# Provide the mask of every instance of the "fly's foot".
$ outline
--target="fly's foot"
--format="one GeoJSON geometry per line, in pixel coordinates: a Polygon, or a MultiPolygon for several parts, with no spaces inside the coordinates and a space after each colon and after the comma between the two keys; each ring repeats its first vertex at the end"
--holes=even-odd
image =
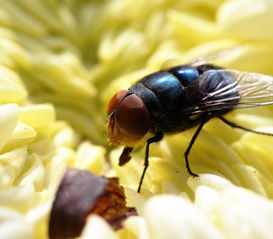
{"type": "Polygon", "coordinates": [[[190,175],[191,176],[195,178],[200,176],[199,175],[194,173],[190,170],[188,170],[188,172],[190,175]]]}

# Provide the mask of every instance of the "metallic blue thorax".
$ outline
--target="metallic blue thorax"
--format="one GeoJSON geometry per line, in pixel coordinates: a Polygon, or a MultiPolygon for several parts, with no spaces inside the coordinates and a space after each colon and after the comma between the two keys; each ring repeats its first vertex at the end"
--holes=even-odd
{"type": "Polygon", "coordinates": [[[178,100],[180,99],[183,94],[184,87],[181,84],[177,77],[170,73],[166,72],[159,72],[148,76],[143,79],[142,82],[143,85],[154,93],[164,108],[165,107],[169,110],[173,109],[178,100]]]}
{"type": "Polygon", "coordinates": [[[130,88],[129,91],[139,96],[143,100],[149,111],[152,117],[164,117],[168,113],[176,109],[177,108],[177,104],[182,102],[185,95],[185,89],[188,85],[199,77],[198,71],[194,68],[185,66],[181,66],[170,69],[169,71],[162,71],[151,74],[145,77],[130,88]]]}

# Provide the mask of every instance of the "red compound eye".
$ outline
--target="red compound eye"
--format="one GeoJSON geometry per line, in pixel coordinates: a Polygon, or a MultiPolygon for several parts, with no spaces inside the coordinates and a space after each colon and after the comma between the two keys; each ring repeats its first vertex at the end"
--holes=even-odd
{"type": "Polygon", "coordinates": [[[110,115],[115,109],[119,104],[121,100],[123,100],[124,97],[128,94],[128,90],[122,90],[120,91],[113,96],[108,105],[107,114],[110,115]]]}
{"type": "Polygon", "coordinates": [[[137,96],[133,94],[131,94],[124,99],[119,106],[117,111],[116,114],[116,119],[118,124],[122,131],[123,131],[129,135],[131,135],[135,137],[140,137],[144,136],[147,132],[149,128],[149,114],[145,105],[143,101],[137,96]]]}
{"type": "Polygon", "coordinates": [[[139,97],[134,94],[126,95],[129,91],[121,91],[115,95],[110,102],[108,108],[108,114],[115,113],[111,117],[109,122],[108,129],[109,135],[111,140],[113,144],[130,145],[134,145],[138,141],[148,132],[150,124],[149,114],[147,109],[143,101],[139,97]]]}

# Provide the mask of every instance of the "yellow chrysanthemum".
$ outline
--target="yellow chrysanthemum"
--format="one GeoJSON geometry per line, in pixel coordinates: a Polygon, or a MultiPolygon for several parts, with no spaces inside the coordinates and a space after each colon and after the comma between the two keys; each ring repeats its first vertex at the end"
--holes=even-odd
{"type": "MultiPolygon", "coordinates": [[[[159,69],[167,61],[186,63],[209,53],[232,50],[214,62],[227,68],[273,75],[273,0],[154,0],[150,1],[116,0],[65,0],[61,1],[47,0],[0,0],[0,176],[0,239],[27,238],[47,238],[48,216],[56,189],[66,168],[73,167],[90,170],[95,173],[119,177],[127,196],[128,206],[137,208],[140,216],[127,219],[122,230],[114,232],[106,222],[97,216],[90,215],[80,238],[141,238],[146,239],[179,238],[271,238],[273,233],[272,217],[273,213],[273,171],[272,150],[273,138],[232,129],[215,118],[206,125],[190,154],[190,161],[194,172],[200,173],[200,178],[190,178],[185,169],[183,154],[194,132],[189,130],[177,135],[165,137],[161,143],[151,146],[150,166],[145,177],[141,195],[136,192],[142,170],[143,149],[134,152],[132,160],[123,167],[117,166],[121,148],[114,149],[108,146],[106,127],[106,105],[113,94],[120,89],[126,89],[143,76],[159,69]]],[[[273,106],[236,110],[228,114],[227,118],[247,128],[273,133],[273,106]]]]}

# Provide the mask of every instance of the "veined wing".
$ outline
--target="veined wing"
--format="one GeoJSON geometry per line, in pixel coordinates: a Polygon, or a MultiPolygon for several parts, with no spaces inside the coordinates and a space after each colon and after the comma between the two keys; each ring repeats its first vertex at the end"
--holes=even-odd
{"type": "Polygon", "coordinates": [[[273,104],[273,77],[266,75],[256,73],[242,72],[234,70],[226,70],[221,69],[217,70],[210,70],[205,72],[200,76],[199,83],[199,89],[201,98],[197,104],[185,108],[184,113],[188,115],[198,114],[204,112],[209,112],[225,110],[229,110],[237,108],[246,108],[264,105],[273,104]]]}

